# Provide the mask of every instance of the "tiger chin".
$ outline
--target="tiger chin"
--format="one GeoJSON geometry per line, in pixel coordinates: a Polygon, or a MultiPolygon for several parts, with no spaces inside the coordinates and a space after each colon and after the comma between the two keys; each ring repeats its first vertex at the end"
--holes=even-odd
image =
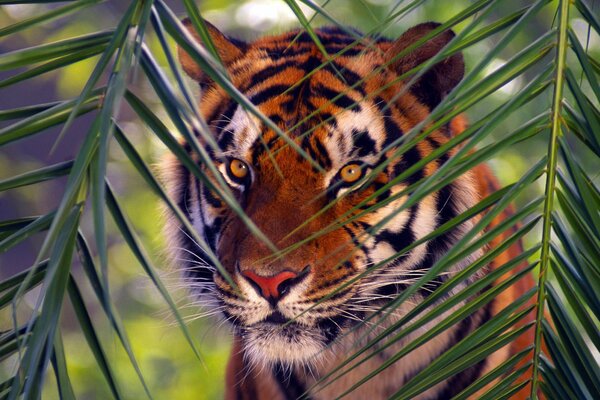
{"type": "MultiPolygon", "coordinates": [[[[451,310],[327,385],[314,386],[354,352],[412,309],[446,280],[483,255],[485,250],[475,251],[424,286],[385,319],[372,318],[377,310],[397,297],[447,253],[478,219],[467,220],[452,230],[402,252],[407,247],[470,208],[500,187],[490,170],[482,164],[398,213],[407,198],[405,189],[436,172],[456,150],[424,163],[412,175],[402,174],[463,130],[466,122],[458,116],[400,155],[395,154],[400,138],[423,121],[462,79],[465,67],[461,53],[451,54],[415,77],[409,73],[441,52],[455,36],[432,21],[410,28],[397,39],[356,37],[357,31],[331,27],[315,29],[320,46],[305,31],[294,31],[249,42],[231,39],[207,22],[207,30],[231,81],[279,131],[244,109],[202,70],[191,55],[180,47],[178,53],[182,68],[200,87],[198,110],[210,128],[211,141],[198,137],[211,161],[207,164],[188,143],[181,144],[204,172],[201,180],[173,156],[163,166],[168,192],[185,213],[195,231],[193,236],[173,217],[166,224],[174,261],[183,272],[191,295],[203,304],[212,304],[231,326],[234,338],[226,382],[226,399],[334,399],[381,365],[415,337],[437,325],[451,310]],[[238,203],[247,220],[230,205],[238,203]]],[[[407,355],[344,397],[375,400],[389,398],[428,364],[535,284],[526,276],[485,306],[407,355]]],[[[527,345],[533,335],[530,329],[519,339],[472,367],[414,397],[426,399],[449,399],[527,345]]],[[[489,272],[522,252],[518,242],[488,264],[489,272]]],[[[455,293],[481,278],[481,274],[467,278],[453,289],[455,293]]],[[[202,46],[202,40],[189,21],[183,21],[191,37],[202,46]]],[[[511,214],[508,209],[491,223],[492,228],[511,214]]],[[[507,230],[491,243],[492,247],[513,232],[507,230]]],[[[525,398],[526,388],[514,398],[525,398]]]]}

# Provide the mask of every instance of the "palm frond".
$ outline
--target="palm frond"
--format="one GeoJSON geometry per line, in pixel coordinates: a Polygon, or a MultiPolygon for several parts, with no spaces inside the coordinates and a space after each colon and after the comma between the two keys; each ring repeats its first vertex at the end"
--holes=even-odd
{"type": "MultiPolygon", "coordinates": [[[[112,15],[112,28],[24,45],[0,55],[0,89],[9,90],[54,75],[83,61],[93,63],[79,96],[0,109],[0,147],[5,150],[37,140],[55,127],[53,152],[78,128],[82,141],[71,156],[40,166],[12,169],[0,180],[1,195],[63,182],[58,203],[24,215],[12,212],[0,222],[0,255],[33,243],[37,251],[33,262],[12,271],[0,280],[0,312],[10,318],[0,335],[0,399],[38,398],[48,386],[50,365],[59,398],[78,398],[78,388],[70,362],[71,327],[62,320],[66,303],[73,310],[79,331],[112,398],[128,398],[128,385],[115,364],[98,320],[105,317],[146,397],[161,397],[161,393],[147,373],[114,290],[114,240],[131,252],[143,275],[162,299],[196,361],[206,362],[175,298],[162,278],[152,249],[119,194],[119,179],[110,175],[114,161],[173,215],[205,256],[235,289],[235,282],[186,214],[185,206],[170,199],[146,154],[137,147],[136,130],[127,122],[133,118],[146,135],[165,146],[188,172],[221,198],[250,232],[273,252],[265,262],[285,255],[403,197],[407,200],[351,244],[361,247],[388,222],[483,163],[498,160],[522,146],[528,148],[527,164],[509,184],[339,287],[311,307],[316,308],[357,281],[377,273],[392,260],[469,222],[472,226],[454,246],[410,285],[347,334],[361,335],[361,346],[345,354],[345,361],[316,381],[305,394],[321,391],[389,349],[402,347],[340,394],[346,396],[482,308],[524,277],[534,275],[537,285],[413,375],[391,398],[409,400],[515,342],[527,329],[535,331],[535,340],[452,398],[502,399],[527,391],[531,398],[600,398],[600,297],[600,191],[597,174],[600,163],[600,61],[589,37],[600,35],[597,5],[586,0],[528,1],[506,12],[499,0],[459,2],[463,10],[447,16],[440,26],[398,54],[398,59],[451,27],[458,34],[432,59],[397,78],[411,86],[438,62],[458,52],[477,52],[491,40],[494,44],[475,58],[463,80],[424,120],[385,149],[392,155],[366,177],[372,180],[393,161],[403,157],[460,114],[469,114],[471,125],[401,173],[347,213],[307,238],[280,249],[249,217],[212,160],[209,151],[221,151],[177,65],[171,45],[178,44],[226,94],[320,172],[324,168],[290,135],[316,116],[320,109],[283,130],[231,82],[201,12],[191,0],[181,1],[203,44],[197,42],[164,0],[129,2],[119,15],[112,15]],[[527,245],[523,252],[465,288],[460,284],[482,273],[492,260],[520,241],[527,245]],[[372,201],[395,185],[415,176],[432,161],[446,159],[437,170],[373,206],[372,201]],[[438,283],[424,301],[396,320],[389,317],[433,283],[438,283]],[[488,249],[456,274],[448,273],[453,266],[483,248],[488,249]],[[517,211],[491,228],[487,226],[517,202],[517,211]],[[582,40],[574,21],[588,25],[588,40],[582,40]],[[517,87],[508,97],[501,94],[508,84],[517,87]],[[505,60],[499,68],[490,68],[499,59],[505,60]]],[[[284,4],[326,60],[287,91],[295,90],[319,70],[332,65],[339,77],[345,74],[334,63],[369,37],[376,38],[416,10],[428,10],[443,2],[419,0],[387,6],[378,26],[362,35],[344,25],[330,2],[284,0],[284,4]],[[320,20],[342,28],[356,41],[329,55],[313,25],[320,20]],[[315,13],[312,19],[303,14],[300,2],[315,13]]],[[[41,12],[0,28],[0,39],[15,38],[59,18],[73,24],[79,14],[102,6],[97,0],[86,0],[57,7],[50,1],[0,1],[15,5],[39,3],[41,12]]],[[[288,238],[318,219],[345,196],[339,196],[290,233],[288,238]]],[[[300,134],[300,139],[330,121],[335,115],[300,134]]],[[[347,86],[349,92],[369,77],[347,86]]]]}

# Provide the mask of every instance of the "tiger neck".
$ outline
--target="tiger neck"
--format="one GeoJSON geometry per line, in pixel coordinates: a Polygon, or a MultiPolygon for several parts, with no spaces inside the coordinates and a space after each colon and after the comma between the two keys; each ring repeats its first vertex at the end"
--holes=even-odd
{"type": "MultiPolygon", "coordinates": [[[[366,327],[350,334],[330,348],[326,350],[319,360],[310,366],[297,367],[291,370],[276,366],[273,370],[274,379],[283,395],[283,399],[294,399],[301,398],[315,400],[321,400],[338,398],[343,395],[345,399],[361,399],[378,400],[388,399],[420,370],[424,361],[429,360],[438,353],[437,349],[445,347],[447,340],[440,338],[429,344],[429,348],[412,352],[366,381],[362,382],[365,378],[379,368],[394,355],[399,352],[411,337],[391,345],[384,349],[377,346],[369,353],[365,353],[354,360],[348,365],[353,366],[360,360],[365,360],[352,368],[346,367],[340,368],[356,351],[376,337],[383,328],[373,331],[366,327]]],[[[425,396],[414,399],[428,398],[425,396]]]]}
{"type": "MultiPolygon", "coordinates": [[[[253,377],[256,384],[269,390],[261,389],[260,393],[270,393],[263,399],[275,399],[290,400],[294,399],[327,400],[337,398],[343,395],[344,399],[356,400],[361,399],[378,400],[388,399],[441,354],[467,334],[490,318],[491,303],[468,318],[455,325],[446,332],[435,337],[425,344],[406,354],[402,358],[376,374],[370,379],[365,379],[402,350],[404,346],[434,327],[439,321],[433,321],[398,341],[384,348],[385,341],[373,347],[370,353],[364,353],[349,364],[350,367],[339,368],[347,359],[368,342],[372,341],[383,328],[380,326],[377,331],[369,330],[367,326],[345,337],[323,353],[321,357],[312,365],[292,368],[277,365],[266,368],[251,368],[257,371],[253,377]]],[[[458,393],[479,377],[485,366],[486,359],[478,364],[436,385],[411,399],[446,399],[458,393]]],[[[391,318],[387,325],[394,322],[395,318],[391,318]]],[[[256,400],[264,398],[257,395],[256,400]]]]}

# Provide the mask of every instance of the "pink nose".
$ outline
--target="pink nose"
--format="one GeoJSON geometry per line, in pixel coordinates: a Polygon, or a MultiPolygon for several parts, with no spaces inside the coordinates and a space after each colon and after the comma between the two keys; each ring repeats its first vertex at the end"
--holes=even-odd
{"type": "Polygon", "coordinates": [[[242,271],[242,275],[250,281],[264,298],[270,301],[277,301],[293,284],[297,282],[295,278],[299,277],[297,273],[289,271],[284,271],[272,276],[261,276],[250,270],[242,271]]]}

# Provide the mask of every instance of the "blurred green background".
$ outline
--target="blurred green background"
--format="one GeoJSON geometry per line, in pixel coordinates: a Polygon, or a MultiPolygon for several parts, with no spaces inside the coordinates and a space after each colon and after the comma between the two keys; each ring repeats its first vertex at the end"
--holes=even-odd
{"type": "MultiPolygon", "coordinates": [[[[118,147],[112,145],[108,175],[123,206],[165,282],[180,305],[202,355],[202,362],[195,357],[164,302],[127,247],[114,234],[109,243],[110,290],[120,313],[142,371],[156,399],[212,399],[222,397],[225,366],[229,349],[229,332],[217,319],[201,317],[202,310],[192,306],[176,270],[166,261],[158,200],[139,178],[118,147]]],[[[203,16],[222,30],[235,37],[250,40],[264,34],[281,32],[299,25],[293,13],[282,0],[227,1],[210,0],[197,2],[203,16]]],[[[6,146],[0,154],[0,179],[57,162],[72,159],[92,118],[84,117],[78,119],[54,151],[50,152],[60,128],[6,146]]],[[[106,1],[44,26],[29,29],[0,41],[1,53],[114,27],[130,2],[106,1]]],[[[98,58],[90,58],[76,64],[0,90],[0,110],[70,98],[78,96],[98,58]]],[[[110,391],[88,347],[70,308],[66,305],[62,323],[68,367],[77,397],[83,399],[102,399],[111,397],[110,391]]],[[[145,398],[144,391],[128,358],[85,280],[81,279],[86,301],[124,394],[130,399],[145,398]]],[[[0,217],[5,219],[44,214],[55,208],[62,194],[64,179],[0,193],[0,217]]],[[[387,17],[397,0],[332,0],[324,6],[339,22],[366,31],[377,28],[381,20],[387,17]]],[[[490,162],[503,183],[514,182],[546,149],[544,137],[538,137],[515,146],[490,162]]],[[[393,39],[412,25],[429,20],[445,21],[471,3],[464,0],[438,0],[428,2],[381,33],[393,39]]],[[[129,138],[150,163],[157,164],[166,150],[161,144],[137,124],[132,112],[124,106],[118,117],[129,138]]],[[[19,245],[0,257],[0,280],[19,272],[33,263],[42,240],[41,235],[19,245]]],[[[528,27],[485,72],[490,73],[531,42],[552,23],[551,7],[546,7],[528,27]]],[[[548,107],[551,101],[550,92],[517,112],[498,129],[492,140],[502,140],[502,133],[510,131],[548,107]]],[[[509,83],[469,112],[471,120],[490,111],[528,83],[527,74],[509,83]]],[[[0,7],[0,28],[39,14],[57,5],[13,5],[0,7]]],[[[161,114],[161,107],[145,80],[135,73],[129,86],[155,110],[161,114]]],[[[466,50],[467,71],[501,37],[497,35],[466,50]]],[[[588,25],[576,19],[571,23],[582,42],[587,43],[592,54],[600,54],[600,40],[595,36],[588,37],[588,25]]],[[[518,10],[523,4],[519,1],[503,1],[486,23],[518,10]]],[[[48,374],[43,398],[57,398],[53,374],[48,374]]],[[[17,311],[26,315],[37,295],[34,289],[17,311]]],[[[0,313],[0,331],[11,327],[11,317],[6,309],[0,313]]],[[[12,376],[14,365],[4,363],[5,370],[0,369],[0,382],[12,376]]],[[[168,5],[183,18],[183,5],[175,1],[166,1],[168,5]]],[[[156,38],[150,29],[145,39],[151,48],[157,48],[156,38]]],[[[577,157],[585,162],[586,150],[577,148],[577,157]]],[[[319,16],[312,21],[314,26],[322,25],[324,21],[319,16]]],[[[530,191],[520,201],[525,202],[536,194],[530,191]]],[[[306,16],[314,15],[309,8],[301,6],[306,16]]],[[[76,278],[83,273],[76,265],[73,270],[76,278]]],[[[160,52],[155,52],[159,62],[166,63],[160,52]]],[[[91,233],[91,222],[88,217],[85,227],[91,233]]],[[[9,75],[0,71],[0,81],[9,75]]],[[[115,232],[114,226],[109,225],[109,232],[115,232]]],[[[1,128],[9,122],[0,122],[1,128]]]]}

